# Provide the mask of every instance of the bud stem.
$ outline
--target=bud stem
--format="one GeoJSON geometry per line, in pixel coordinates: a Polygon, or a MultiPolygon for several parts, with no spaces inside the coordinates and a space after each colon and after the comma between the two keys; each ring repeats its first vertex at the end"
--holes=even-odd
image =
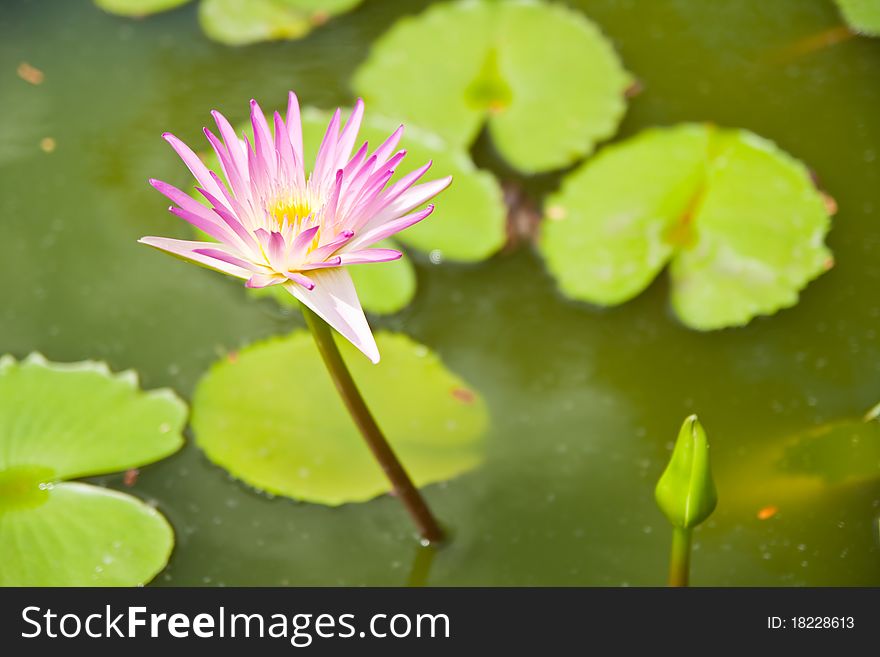
{"type": "Polygon", "coordinates": [[[670,562],[669,581],[669,587],[687,587],[689,584],[689,577],[691,546],[692,530],[678,527],[674,527],[673,532],[670,562]]]}

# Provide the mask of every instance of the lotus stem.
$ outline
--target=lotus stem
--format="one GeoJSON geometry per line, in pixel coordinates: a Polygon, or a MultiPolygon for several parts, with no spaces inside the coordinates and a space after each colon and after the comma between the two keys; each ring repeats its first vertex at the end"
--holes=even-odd
{"type": "Polygon", "coordinates": [[[425,546],[418,546],[412,565],[406,586],[417,588],[424,587],[427,585],[432,565],[438,548],[433,544],[425,546]]]}
{"type": "Polygon", "coordinates": [[[398,459],[369,410],[350,373],[335,343],[330,326],[311,310],[301,304],[306,321],[333,382],[345,405],[360,432],[391,484],[395,495],[403,504],[419,531],[424,543],[433,544],[442,542],[444,533],[421,494],[398,459]]]}

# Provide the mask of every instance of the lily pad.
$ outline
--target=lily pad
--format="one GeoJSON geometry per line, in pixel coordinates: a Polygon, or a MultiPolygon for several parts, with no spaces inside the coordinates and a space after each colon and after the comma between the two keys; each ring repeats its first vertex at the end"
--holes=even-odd
{"type": "Polygon", "coordinates": [[[16,509],[0,503],[0,557],[4,566],[0,576],[0,586],[131,586],[148,582],[163,568],[169,557],[173,546],[173,530],[159,512],[129,495],[91,485],[73,482],[60,482],[47,491],[45,501],[34,508],[16,509]]]}
{"type": "Polygon", "coordinates": [[[787,473],[820,477],[828,483],[837,483],[868,480],[880,478],[880,420],[868,419],[830,423],[799,438],[787,448],[780,463],[780,468],[787,473]]]}
{"type": "Polygon", "coordinates": [[[667,262],[671,262],[673,307],[680,319],[689,327],[704,330],[745,324],[753,318],[796,304],[800,289],[831,266],[832,258],[823,241],[831,222],[823,195],[816,189],[806,168],[770,142],[744,130],[721,130],[705,125],[684,125],[672,128],[648,130],[627,141],[610,147],[566,178],[560,191],[547,200],[543,229],[539,247],[565,295],[605,306],[621,303],[643,291],[667,262]]]}
{"type": "Polygon", "coordinates": [[[8,356],[0,359],[0,560],[0,586],[134,585],[146,583],[165,566],[173,545],[173,531],[159,512],[134,497],[87,484],[65,481],[70,479],[119,471],[147,464],[171,454],[181,446],[186,407],[170,390],[140,392],[133,372],[112,375],[103,363],[53,364],[35,354],[20,363],[8,356]]]}
{"type": "MultiPolygon", "coordinates": [[[[218,362],[199,383],[194,395],[192,425],[197,443],[209,458],[249,485],[271,493],[328,505],[365,501],[389,491],[389,485],[340,400],[309,333],[299,330],[286,337],[272,339],[247,347],[234,359],[218,362]]],[[[482,436],[489,422],[484,400],[445,367],[431,351],[401,334],[381,333],[376,336],[383,358],[375,367],[357,354],[346,341],[338,344],[370,408],[417,486],[449,479],[475,467],[483,458],[482,436]]]]}
{"type": "MultiPolygon", "coordinates": [[[[436,135],[408,123],[399,148],[407,149],[407,155],[396,170],[397,179],[420,167],[428,161],[434,162],[424,179],[434,179],[452,175],[453,183],[435,200],[436,210],[428,218],[395,236],[402,243],[425,252],[437,251],[446,261],[475,262],[489,257],[504,245],[506,238],[506,212],[501,189],[493,175],[477,168],[462,148],[452,146],[436,135]]],[[[302,114],[304,155],[307,163],[313,161],[332,115],[327,112],[308,107],[302,114]]],[[[399,126],[398,122],[368,110],[359,133],[358,145],[366,141],[376,148],[399,126]]]]}
{"type": "Polygon", "coordinates": [[[544,171],[567,166],[592,151],[596,143],[613,135],[626,109],[625,92],[633,80],[621,64],[611,44],[584,15],[560,5],[526,0],[499,3],[492,0],[464,0],[435,5],[420,15],[402,19],[378,41],[369,58],[355,74],[354,87],[372,105],[387,114],[435,131],[450,142],[464,146],[470,144],[486,121],[495,147],[510,164],[524,172],[544,171]]]}
{"type": "Polygon", "coordinates": [[[206,35],[216,41],[229,45],[244,45],[263,41],[301,38],[334,16],[349,11],[358,5],[363,0],[202,0],[199,9],[199,20],[206,35]]]}
{"type": "Polygon", "coordinates": [[[190,2],[192,0],[94,0],[96,5],[106,12],[118,15],[132,17],[142,17],[172,9],[181,6],[190,2]]]}
{"type": "Polygon", "coordinates": [[[835,0],[845,21],[853,31],[869,36],[880,36],[880,2],[876,0],[835,0]]]}

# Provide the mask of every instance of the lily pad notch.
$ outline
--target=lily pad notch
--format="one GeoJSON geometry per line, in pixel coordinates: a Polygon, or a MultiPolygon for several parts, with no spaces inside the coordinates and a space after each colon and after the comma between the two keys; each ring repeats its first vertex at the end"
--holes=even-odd
{"type": "Polygon", "coordinates": [[[702,124],[685,124],[674,127],[649,129],[632,138],[604,149],[600,154],[564,178],[561,190],[546,201],[539,249],[564,294],[572,298],[606,306],[621,304],[642,292],[665,266],[669,265],[673,307],[680,320],[691,329],[708,330],[744,325],[754,318],[797,304],[800,289],[833,266],[833,257],[824,242],[834,205],[815,185],[807,167],[769,141],[745,130],[722,129],[702,124]]]}
{"type": "Polygon", "coordinates": [[[528,174],[566,167],[593,151],[595,144],[614,135],[626,109],[626,93],[634,80],[624,69],[613,48],[594,23],[579,12],[554,3],[519,0],[500,2],[493,0],[462,0],[434,5],[417,16],[403,18],[378,40],[367,61],[356,71],[353,83],[356,92],[385,114],[436,132],[450,143],[465,147],[472,143],[485,123],[496,149],[513,167],[528,174]],[[553,47],[547,48],[547,35],[552,35],[553,47]]]}

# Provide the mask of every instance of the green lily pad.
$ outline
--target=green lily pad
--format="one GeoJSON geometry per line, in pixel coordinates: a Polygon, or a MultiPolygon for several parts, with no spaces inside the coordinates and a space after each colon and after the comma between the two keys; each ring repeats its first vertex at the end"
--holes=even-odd
{"type": "MultiPolygon", "coordinates": [[[[430,160],[434,164],[422,180],[430,180],[452,175],[454,182],[433,201],[436,206],[434,213],[418,224],[395,235],[395,239],[407,245],[425,252],[437,251],[446,261],[473,262],[488,258],[504,245],[506,238],[506,212],[501,189],[493,175],[477,168],[463,148],[451,146],[438,136],[408,123],[399,147],[407,150],[407,155],[397,169],[395,180],[420,167],[430,160]]],[[[302,113],[304,155],[307,163],[313,161],[332,114],[327,112],[307,107],[302,113]]],[[[366,141],[374,148],[378,147],[400,124],[374,112],[368,107],[358,138],[357,146],[366,141]]]]}
{"type": "Polygon", "coordinates": [[[366,63],[355,73],[354,88],[373,106],[387,114],[435,131],[453,144],[468,145],[486,122],[496,148],[511,165],[526,173],[565,167],[591,152],[597,142],[614,135],[626,108],[625,92],[633,80],[621,64],[610,43],[592,22],[576,11],[554,4],[524,0],[503,3],[490,0],[466,0],[435,5],[420,15],[402,19],[378,41],[366,63]]]}
{"type": "Polygon", "coordinates": [[[202,0],[199,9],[199,19],[203,30],[207,36],[216,41],[229,45],[244,45],[263,41],[301,38],[333,16],[350,11],[363,0],[202,0]]]}
{"type": "Polygon", "coordinates": [[[799,438],[786,449],[780,464],[780,469],[788,473],[820,477],[828,483],[836,483],[867,480],[880,478],[880,420],[868,419],[830,423],[799,438]]]}
{"type": "Polygon", "coordinates": [[[672,128],[649,130],[607,150],[565,178],[561,191],[547,200],[540,249],[565,295],[602,305],[614,305],[634,297],[645,288],[669,261],[674,309],[681,320],[691,328],[706,330],[745,324],[753,318],[796,304],[799,291],[811,280],[828,269],[833,259],[823,241],[831,223],[823,195],[816,189],[805,166],[768,141],[742,130],[720,130],[705,125],[685,125],[672,128]]]}
{"type": "Polygon", "coordinates": [[[132,17],[142,17],[172,9],[186,4],[192,0],[94,0],[95,4],[100,8],[106,12],[118,15],[132,17]]]}
{"type": "Polygon", "coordinates": [[[0,537],[1,585],[35,586],[48,585],[135,585],[147,582],[165,566],[173,544],[173,532],[161,514],[132,496],[65,480],[129,469],[159,460],[180,448],[187,407],[170,390],[140,392],[133,372],[112,375],[103,363],[53,364],[35,354],[20,363],[7,356],[0,359],[0,537]]]}
{"type": "Polygon", "coordinates": [[[550,269],[568,296],[603,305],[619,304],[641,293],[668,262],[675,249],[667,237],[670,226],[686,212],[697,186],[703,178],[708,149],[708,132],[699,126],[685,126],[669,130],[648,130],[621,146],[610,147],[602,151],[585,166],[565,179],[561,192],[547,201],[540,247],[550,269]]]}
{"type": "Polygon", "coordinates": [[[870,36],[880,36],[880,0],[835,0],[844,19],[853,31],[870,36]]]}
{"type": "Polygon", "coordinates": [[[131,586],[148,582],[161,570],[168,561],[174,542],[173,529],[159,512],[129,495],[91,485],[73,482],[60,482],[47,491],[45,502],[33,508],[11,509],[0,503],[0,559],[4,565],[0,573],[0,586],[131,586]]]}
{"type": "MultiPolygon", "coordinates": [[[[364,501],[389,491],[389,485],[340,400],[309,333],[298,330],[287,337],[270,339],[244,349],[236,358],[218,362],[199,383],[194,395],[192,425],[197,443],[211,460],[243,481],[259,489],[305,501],[332,505],[364,501]]],[[[356,350],[343,340],[338,343],[354,378],[376,418],[417,486],[452,478],[478,465],[483,457],[482,436],[489,422],[484,401],[442,365],[439,359],[425,347],[400,334],[381,333],[376,336],[383,359],[375,366],[357,355],[356,350]]]]}

